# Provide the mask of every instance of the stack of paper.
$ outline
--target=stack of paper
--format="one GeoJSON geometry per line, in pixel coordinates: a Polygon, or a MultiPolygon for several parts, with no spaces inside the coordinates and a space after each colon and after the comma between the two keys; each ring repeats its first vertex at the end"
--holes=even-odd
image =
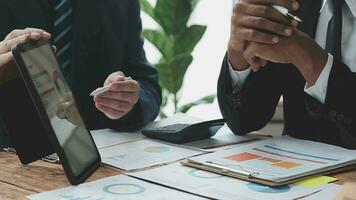
{"type": "Polygon", "coordinates": [[[356,150],[348,150],[340,147],[309,141],[296,139],[286,136],[276,138],[255,142],[235,148],[195,157],[188,159],[188,164],[191,163],[204,166],[206,170],[214,169],[214,171],[221,170],[221,172],[228,172],[248,178],[255,178],[280,183],[298,178],[348,166],[356,163],[356,150]]]}
{"type": "Polygon", "coordinates": [[[196,194],[205,196],[216,199],[234,200],[238,199],[249,200],[263,200],[267,199],[280,200],[289,200],[307,196],[321,190],[319,187],[306,187],[299,185],[293,185],[278,187],[274,188],[244,181],[220,175],[183,166],[179,164],[173,164],[166,166],[141,172],[129,173],[129,175],[146,180],[196,194]]]}

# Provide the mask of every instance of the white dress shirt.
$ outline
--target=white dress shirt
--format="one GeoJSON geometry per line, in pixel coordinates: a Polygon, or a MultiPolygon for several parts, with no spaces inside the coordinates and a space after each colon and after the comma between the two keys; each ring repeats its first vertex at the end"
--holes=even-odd
{"type": "MultiPolygon", "coordinates": [[[[348,66],[352,72],[356,72],[356,0],[346,0],[342,12],[343,16],[342,33],[342,62],[348,66]]],[[[319,76],[315,84],[309,88],[305,87],[304,91],[319,101],[324,104],[328,85],[328,81],[333,64],[333,56],[329,54],[327,62],[323,70],[319,76]]],[[[323,0],[323,4],[320,11],[320,15],[316,31],[315,41],[323,48],[326,46],[327,30],[329,22],[332,17],[332,6],[330,0],[323,0]]],[[[243,71],[234,71],[234,70],[229,62],[230,68],[229,66],[230,74],[232,79],[233,87],[241,87],[248,76],[251,72],[250,68],[243,71]]]]}

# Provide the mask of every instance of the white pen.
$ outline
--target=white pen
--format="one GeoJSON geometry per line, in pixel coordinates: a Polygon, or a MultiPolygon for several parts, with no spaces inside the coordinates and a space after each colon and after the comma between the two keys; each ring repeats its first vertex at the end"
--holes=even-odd
{"type": "MultiPolygon", "coordinates": [[[[109,90],[111,85],[106,85],[108,86],[100,87],[98,88],[91,93],[90,96],[95,96],[103,93],[108,91],[109,90]]],[[[125,80],[132,80],[132,78],[130,77],[125,77],[125,80]]]]}
{"type": "Polygon", "coordinates": [[[276,10],[282,14],[295,20],[299,22],[302,22],[302,20],[298,17],[291,14],[290,14],[288,9],[284,7],[276,5],[271,6],[276,10]]]}

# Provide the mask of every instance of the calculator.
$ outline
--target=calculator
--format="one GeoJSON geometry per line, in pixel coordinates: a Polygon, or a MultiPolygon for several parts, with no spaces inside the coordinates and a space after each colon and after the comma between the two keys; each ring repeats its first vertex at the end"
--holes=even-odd
{"type": "Polygon", "coordinates": [[[217,120],[207,121],[199,123],[193,124],[175,124],[164,126],[155,127],[144,129],[142,130],[142,134],[149,138],[156,139],[172,143],[179,144],[191,142],[200,140],[207,139],[215,135],[218,130],[227,122],[223,119],[219,119],[217,120]]]}

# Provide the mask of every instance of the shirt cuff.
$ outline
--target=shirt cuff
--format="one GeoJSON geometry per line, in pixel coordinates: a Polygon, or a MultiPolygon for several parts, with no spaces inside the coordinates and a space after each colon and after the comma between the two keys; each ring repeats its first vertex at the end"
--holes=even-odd
{"type": "Polygon", "coordinates": [[[308,89],[306,84],[305,87],[304,91],[308,94],[313,97],[320,102],[324,104],[325,102],[326,95],[328,86],[328,82],[331,71],[333,64],[333,56],[330,54],[328,54],[328,59],[326,64],[324,68],[318,78],[315,84],[316,85],[314,85],[310,87],[308,89]]]}
{"type": "Polygon", "coordinates": [[[230,74],[232,81],[232,88],[236,88],[236,87],[240,88],[244,85],[243,84],[247,78],[251,71],[251,69],[249,68],[245,70],[241,71],[235,71],[230,62],[229,60],[228,63],[229,66],[228,66],[230,74]]]}

